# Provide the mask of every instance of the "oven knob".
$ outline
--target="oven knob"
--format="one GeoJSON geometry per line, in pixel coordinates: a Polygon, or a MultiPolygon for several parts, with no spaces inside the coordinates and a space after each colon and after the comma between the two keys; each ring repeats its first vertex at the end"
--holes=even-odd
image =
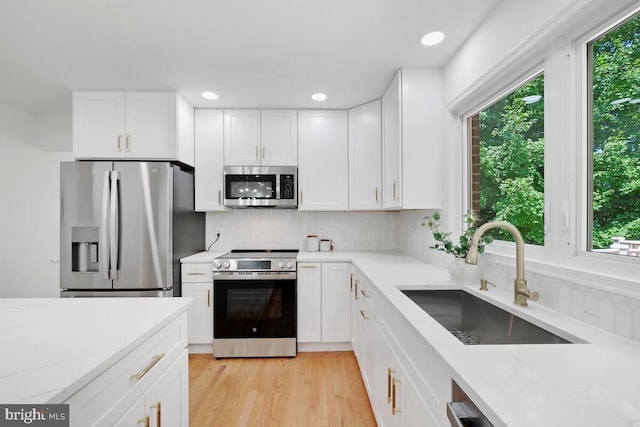
{"type": "Polygon", "coordinates": [[[254,333],[257,332],[257,328],[252,328],[252,330],[254,333]]]}
{"type": "Polygon", "coordinates": [[[220,269],[222,264],[221,263],[220,261],[216,261],[214,264],[214,266],[216,269],[220,269]]]}
{"type": "Polygon", "coordinates": [[[278,263],[278,267],[280,268],[284,268],[285,267],[285,263],[283,261],[279,261],[278,263]]]}
{"type": "Polygon", "coordinates": [[[289,268],[293,268],[293,263],[292,261],[288,261],[286,264],[286,267],[289,268]]]}
{"type": "Polygon", "coordinates": [[[225,269],[228,269],[230,266],[230,262],[228,261],[224,261],[223,265],[225,269]]]}

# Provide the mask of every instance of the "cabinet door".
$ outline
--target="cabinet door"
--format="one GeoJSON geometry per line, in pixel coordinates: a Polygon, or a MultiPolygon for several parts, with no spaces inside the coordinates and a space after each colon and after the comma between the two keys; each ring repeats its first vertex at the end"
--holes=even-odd
{"type": "Polygon", "coordinates": [[[399,363],[394,353],[386,339],[381,335],[378,340],[378,401],[377,407],[379,416],[384,426],[402,426],[404,422],[403,418],[404,414],[404,409],[403,405],[404,399],[404,376],[399,363]]]}
{"type": "Polygon", "coordinates": [[[178,358],[145,393],[145,407],[150,419],[150,427],[173,426],[179,427],[181,426],[188,427],[189,392],[188,387],[188,356],[185,349],[178,358]]]}
{"type": "Polygon", "coordinates": [[[298,120],[299,137],[298,141],[299,165],[299,210],[330,210],[343,211],[348,209],[348,120],[346,111],[336,110],[314,111],[299,111],[298,120]]]}
{"type": "Polygon", "coordinates": [[[378,332],[373,313],[369,310],[363,298],[358,299],[359,330],[360,356],[359,362],[364,382],[367,389],[372,406],[377,413],[376,403],[378,398],[378,343],[378,332]]]}
{"type": "Polygon", "coordinates": [[[361,345],[360,340],[360,316],[359,305],[357,295],[358,276],[355,271],[350,274],[350,293],[349,298],[350,302],[351,322],[351,340],[353,352],[359,361],[361,357],[360,352],[361,345]]]}
{"type": "Polygon", "coordinates": [[[318,263],[298,263],[297,284],[298,315],[297,336],[299,342],[321,342],[321,265],[318,263]]]}
{"type": "Polygon", "coordinates": [[[323,263],[321,268],[322,294],[321,300],[322,336],[322,342],[349,342],[351,338],[351,326],[349,280],[350,280],[350,264],[346,263],[323,263]]]}
{"type": "Polygon", "coordinates": [[[193,299],[192,305],[188,308],[188,344],[211,344],[213,341],[213,283],[182,283],[182,295],[193,299]]]}
{"type": "Polygon", "coordinates": [[[223,117],[223,110],[198,109],[195,113],[195,211],[217,211],[226,210],[223,204],[223,117]]]}
{"type": "Polygon", "coordinates": [[[298,142],[297,110],[263,110],[261,113],[261,143],[260,156],[262,165],[271,166],[297,166],[298,142]]]}
{"type": "Polygon", "coordinates": [[[401,178],[402,174],[401,157],[401,128],[402,124],[401,117],[402,112],[401,107],[401,72],[398,71],[382,98],[382,136],[383,158],[382,178],[383,208],[397,208],[402,206],[402,183],[401,178]]]}
{"type": "Polygon", "coordinates": [[[382,208],[382,193],[381,189],[382,171],[382,146],[381,123],[381,103],[379,99],[348,111],[349,112],[349,210],[373,210],[382,208]]]}
{"type": "Polygon", "coordinates": [[[149,159],[170,160],[178,158],[177,145],[177,96],[173,93],[126,92],[126,124],[125,147],[126,157],[133,159],[149,159]]]}
{"type": "Polygon", "coordinates": [[[228,166],[251,166],[260,164],[260,110],[224,110],[224,164],[228,166]]]}
{"type": "Polygon", "coordinates": [[[75,157],[80,159],[103,158],[119,158],[125,156],[125,142],[126,137],[125,122],[125,92],[73,92],[73,153],[75,157]]]}

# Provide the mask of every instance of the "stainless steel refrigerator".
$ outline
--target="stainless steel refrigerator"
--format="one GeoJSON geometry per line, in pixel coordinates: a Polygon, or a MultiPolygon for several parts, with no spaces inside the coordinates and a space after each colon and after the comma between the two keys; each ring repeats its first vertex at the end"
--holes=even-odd
{"type": "Polygon", "coordinates": [[[181,296],[179,258],[204,250],[205,224],[204,213],[194,212],[194,178],[192,172],[167,162],[147,162],[78,161],[61,163],[61,185],[60,284],[62,297],[124,296],[181,296]]]}

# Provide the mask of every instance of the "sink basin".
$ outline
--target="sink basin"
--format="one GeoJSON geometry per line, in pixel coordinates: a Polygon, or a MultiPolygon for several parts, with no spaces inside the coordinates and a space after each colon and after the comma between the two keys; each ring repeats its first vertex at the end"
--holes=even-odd
{"type": "Polygon", "coordinates": [[[403,290],[401,291],[463,343],[468,345],[525,344],[567,344],[571,342],[523,319],[461,290],[403,290]]]}

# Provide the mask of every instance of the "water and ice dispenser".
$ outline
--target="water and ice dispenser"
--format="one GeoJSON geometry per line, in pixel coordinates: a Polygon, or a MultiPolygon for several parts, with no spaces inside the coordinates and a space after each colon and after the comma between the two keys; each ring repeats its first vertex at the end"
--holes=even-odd
{"type": "Polygon", "coordinates": [[[99,272],[99,227],[89,226],[75,226],[71,228],[72,235],[71,239],[72,261],[72,272],[99,272]]]}

